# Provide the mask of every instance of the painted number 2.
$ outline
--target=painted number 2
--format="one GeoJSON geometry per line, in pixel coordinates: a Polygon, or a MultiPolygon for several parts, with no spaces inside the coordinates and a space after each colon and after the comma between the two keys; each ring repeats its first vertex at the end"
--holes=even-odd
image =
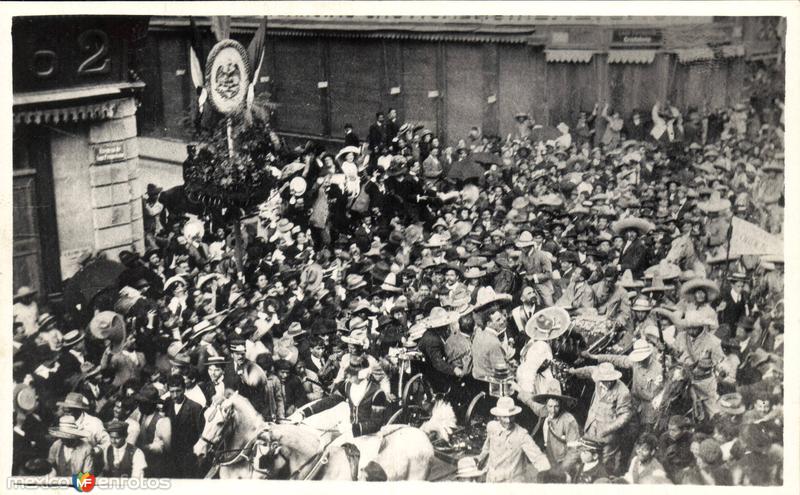
{"type": "MultiPolygon", "coordinates": [[[[107,56],[109,51],[109,37],[104,31],[97,29],[91,29],[81,33],[77,40],[81,52],[87,55],[77,69],[78,75],[87,76],[110,73],[111,68],[111,59],[107,56]]],[[[51,77],[58,71],[59,56],[53,50],[39,50],[33,53],[31,61],[31,69],[38,78],[45,79],[51,77]]]]}
{"type": "Polygon", "coordinates": [[[105,74],[109,72],[111,67],[110,57],[105,57],[108,53],[109,39],[106,33],[97,29],[93,29],[83,32],[78,38],[78,43],[82,52],[88,52],[89,56],[81,64],[77,70],[78,74],[83,75],[105,74]]]}

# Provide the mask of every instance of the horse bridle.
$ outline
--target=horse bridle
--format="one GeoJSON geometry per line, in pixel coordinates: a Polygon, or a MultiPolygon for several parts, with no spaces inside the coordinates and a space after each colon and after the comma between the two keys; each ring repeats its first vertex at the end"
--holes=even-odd
{"type": "MultiPolygon", "coordinates": [[[[237,451],[241,452],[245,448],[235,449],[221,450],[217,449],[220,445],[224,446],[225,438],[227,431],[233,423],[232,419],[235,413],[234,411],[231,411],[223,420],[221,428],[217,440],[211,439],[201,435],[200,440],[206,443],[210,449],[210,456],[215,462],[225,466],[227,463],[218,462],[221,455],[227,452],[232,452],[237,451]]],[[[214,415],[221,412],[220,408],[219,405],[209,419],[213,419],[214,415]]]]}

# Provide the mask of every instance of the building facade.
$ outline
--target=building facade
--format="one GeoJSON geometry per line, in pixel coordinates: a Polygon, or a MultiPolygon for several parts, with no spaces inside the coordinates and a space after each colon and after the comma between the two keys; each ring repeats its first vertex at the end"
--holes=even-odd
{"type": "Polygon", "coordinates": [[[12,26],[13,48],[13,290],[25,285],[39,291],[42,300],[59,301],[63,282],[78,269],[78,258],[85,252],[106,253],[111,260],[123,249],[143,250],[143,232],[136,115],[143,83],[134,76],[137,45],[146,38],[148,18],[86,17],[15,17],[12,26]]]}
{"type": "MultiPolygon", "coordinates": [[[[268,17],[266,57],[256,91],[268,91],[277,106],[274,117],[277,129],[286,135],[340,142],[343,125],[350,122],[363,138],[376,111],[397,108],[401,121],[408,119],[427,126],[451,144],[464,137],[473,124],[488,134],[506,135],[514,130],[514,114],[527,111],[539,124],[574,123],[580,110],[591,110],[596,102],[606,102],[625,117],[635,110],[649,111],[656,101],[668,101],[681,109],[728,106],[743,99],[746,63],[750,56],[773,56],[779,49],[775,40],[756,40],[757,18],[667,17],[485,17],[315,16],[309,17],[268,17]]],[[[195,104],[188,69],[188,47],[192,36],[188,18],[156,17],[151,20],[148,42],[149,69],[142,76],[148,84],[140,122],[143,135],[172,138],[186,137],[185,123],[195,104]]],[[[232,36],[247,44],[258,24],[258,18],[233,18],[232,36]]],[[[207,51],[214,44],[207,19],[196,18],[207,51]]]]}

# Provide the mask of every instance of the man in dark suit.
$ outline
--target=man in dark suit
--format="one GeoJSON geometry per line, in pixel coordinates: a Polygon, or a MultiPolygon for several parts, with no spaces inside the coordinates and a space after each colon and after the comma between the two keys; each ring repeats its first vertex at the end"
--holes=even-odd
{"type": "Polygon", "coordinates": [[[648,248],[640,234],[640,230],[635,227],[630,227],[622,230],[621,234],[625,237],[625,242],[621,250],[619,263],[621,267],[620,272],[630,269],[635,278],[642,278],[644,271],[649,267],[649,257],[648,248]]]}
{"type": "Polygon", "coordinates": [[[367,139],[370,151],[376,161],[380,149],[386,142],[387,131],[385,121],[385,117],[383,112],[378,112],[376,115],[376,122],[370,126],[367,139]]]}
{"type": "Polygon", "coordinates": [[[427,329],[418,342],[418,347],[426,359],[425,364],[430,366],[430,370],[425,374],[430,380],[435,390],[439,392],[445,392],[456,380],[456,379],[464,374],[463,370],[448,362],[446,353],[445,340],[448,336],[449,331],[447,326],[442,326],[427,329]]]}
{"type": "Polygon", "coordinates": [[[344,146],[352,146],[359,147],[361,143],[359,137],[354,133],[352,124],[346,123],[344,126],[344,133],[345,131],[344,140],[344,146]]]}
{"type": "Polygon", "coordinates": [[[389,108],[388,113],[388,119],[386,123],[386,146],[390,148],[392,145],[392,141],[397,137],[399,130],[399,124],[397,121],[397,110],[393,108],[389,108]]]}
{"type": "Polygon", "coordinates": [[[730,285],[729,290],[725,291],[721,294],[719,306],[717,306],[719,325],[726,324],[732,329],[744,316],[749,316],[752,309],[748,294],[744,290],[746,276],[743,274],[735,273],[729,277],[730,285]]]}
{"type": "Polygon", "coordinates": [[[171,375],[168,382],[170,399],[166,401],[164,409],[166,414],[170,421],[172,432],[171,455],[174,462],[174,478],[200,478],[197,459],[192,449],[202,434],[205,423],[202,406],[185,396],[185,382],[183,377],[179,375],[171,375]]]}
{"type": "Polygon", "coordinates": [[[262,415],[267,411],[268,405],[266,393],[267,375],[259,365],[245,358],[245,345],[244,340],[232,340],[229,345],[232,360],[224,367],[224,381],[225,387],[235,390],[241,395],[250,401],[251,405],[262,415]]]}

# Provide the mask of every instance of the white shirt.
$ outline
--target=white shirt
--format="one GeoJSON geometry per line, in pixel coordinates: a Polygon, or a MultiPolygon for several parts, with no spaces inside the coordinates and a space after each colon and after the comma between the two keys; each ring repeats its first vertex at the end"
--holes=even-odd
{"type": "Polygon", "coordinates": [[[176,417],[177,416],[182,407],[185,402],[185,399],[184,402],[179,403],[175,402],[174,405],[174,409],[176,417]]]}
{"type": "Polygon", "coordinates": [[[350,398],[353,404],[358,405],[363,399],[365,395],[368,384],[368,380],[363,380],[358,383],[352,383],[350,389],[350,398]]]}
{"type": "Polygon", "coordinates": [[[318,370],[322,370],[324,366],[323,362],[317,357],[312,354],[310,357],[312,362],[314,363],[318,370]]]}

